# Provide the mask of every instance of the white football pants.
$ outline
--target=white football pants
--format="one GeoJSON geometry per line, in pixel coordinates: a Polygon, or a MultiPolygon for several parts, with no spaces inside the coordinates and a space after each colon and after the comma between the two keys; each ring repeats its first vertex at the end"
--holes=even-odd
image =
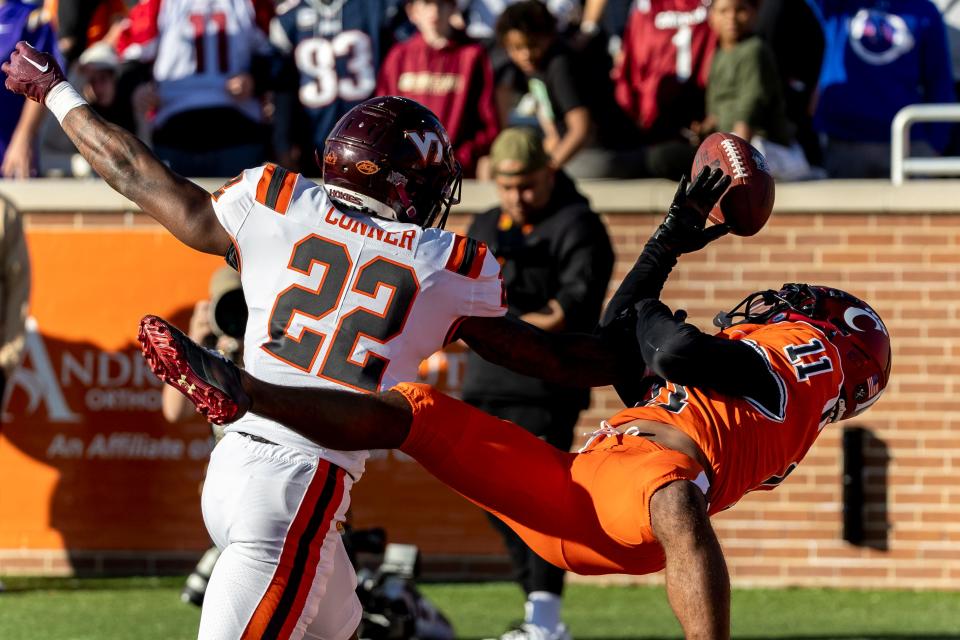
{"type": "Polygon", "coordinates": [[[347,512],[352,478],[336,465],[294,448],[257,442],[239,433],[228,433],[213,451],[202,495],[203,518],[212,540],[222,551],[206,590],[199,631],[200,640],[275,639],[347,640],[356,629],[363,611],[356,595],[356,574],[349,561],[337,527],[347,512]]]}

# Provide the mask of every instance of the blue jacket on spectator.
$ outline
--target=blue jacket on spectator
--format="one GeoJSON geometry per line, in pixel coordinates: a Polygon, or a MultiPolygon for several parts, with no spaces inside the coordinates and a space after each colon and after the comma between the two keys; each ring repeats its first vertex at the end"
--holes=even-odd
{"type": "MultiPolygon", "coordinates": [[[[56,45],[56,36],[51,25],[44,17],[42,10],[35,5],[23,3],[18,0],[9,0],[0,4],[0,59],[8,60],[18,41],[25,40],[37,49],[55,54],[61,66],[63,63],[56,45]]],[[[25,98],[9,91],[0,83],[0,160],[4,156],[20,117],[25,98]]]]}
{"type": "MultiPolygon", "coordinates": [[[[808,0],[823,23],[826,45],[819,83],[819,99],[814,120],[816,129],[835,139],[858,142],[889,142],[892,119],[902,107],[916,103],[947,103],[956,101],[944,24],[938,8],[928,0],[808,0]]],[[[937,150],[943,150],[949,135],[949,125],[918,125],[913,127],[913,138],[926,140],[937,150]]]]}

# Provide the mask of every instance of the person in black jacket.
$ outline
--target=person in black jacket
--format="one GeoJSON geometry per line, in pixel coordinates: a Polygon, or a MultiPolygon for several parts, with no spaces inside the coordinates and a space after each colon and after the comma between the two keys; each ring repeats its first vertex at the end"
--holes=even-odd
{"type": "MultiPolygon", "coordinates": [[[[510,313],[546,331],[590,332],[596,327],[613,264],[613,253],[606,229],[586,199],[562,170],[552,169],[540,138],[531,128],[511,128],[501,133],[492,146],[490,159],[501,205],[474,218],[467,235],[488,245],[501,264],[510,313]]],[[[513,422],[563,451],[569,451],[580,412],[589,405],[589,389],[562,386],[513,372],[470,353],[466,368],[463,391],[464,400],[488,413],[513,422]]],[[[566,638],[566,632],[559,618],[564,572],[535,555],[513,531],[492,515],[491,521],[504,538],[517,578],[528,597],[524,625],[504,637],[520,639],[530,637],[566,638]],[[534,636],[530,626],[540,627],[543,632],[534,636]]]]}

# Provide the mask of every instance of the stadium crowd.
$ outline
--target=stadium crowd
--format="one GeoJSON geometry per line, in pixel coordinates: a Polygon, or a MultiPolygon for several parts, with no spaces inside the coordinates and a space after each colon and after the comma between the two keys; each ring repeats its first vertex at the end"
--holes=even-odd
{"type": "MultiPolygon", "coordinates": [[[[447,128],[466,177],[489,178],[488,151],[500,128],[517,123],[539,127],[551,164],[577,178],[679,177],[689,166],[699,141],[714,131],[734,131],[762,150],[778,180],[889,177],[890,124],[896,111],[909,104],[955,102],[960,47],[949,48],[960,20],[943,0],[944,15],[930,0],[525,0],[99,0],[0,0],[0,55],[6,59],[19,39],[61,57],[69,65],[72,80],[102,116],[138,134],[177,172],[195,176],[228,176],[269,159],[312,176],[319,172],[313,156],[338,118],[356,103],[375,95],[406,95],[433,109],[447,128]]],[[[0,88],[2,177],[91,175],[90,169],[44,110],[0,88]]],[[[913,126],[913,154],[933,156],[957,151],[957,135],[948,123],[913,126]]]]}

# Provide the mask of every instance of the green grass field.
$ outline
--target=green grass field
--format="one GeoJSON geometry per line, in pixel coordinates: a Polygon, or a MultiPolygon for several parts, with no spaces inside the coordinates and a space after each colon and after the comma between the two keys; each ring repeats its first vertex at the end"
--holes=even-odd
{"type": "MultiPolygon", "coordinates": [[[[171,640],[195,638],[200,611],[178,601],[181,578],[144,578],[88,580],[4,578],[8,590],[0,595],[0,637],[4,640],[171,640]]],[[[960,593],[799,589],[770,590],[752,589],[733,592],[733,632],[734,638],[814,640],[841,639],[960,640],[960,593]]],[[[577,640],[622,639],[649,640],[681,638],[661,588],[570,585],[567,592],[564,616],[577,640]]],[[[496,636],[521,614],[522,599],[518,589],[509,583],[423,585],[423,592],[451,618],[461,638],[480,638],[496,636]]]]}

